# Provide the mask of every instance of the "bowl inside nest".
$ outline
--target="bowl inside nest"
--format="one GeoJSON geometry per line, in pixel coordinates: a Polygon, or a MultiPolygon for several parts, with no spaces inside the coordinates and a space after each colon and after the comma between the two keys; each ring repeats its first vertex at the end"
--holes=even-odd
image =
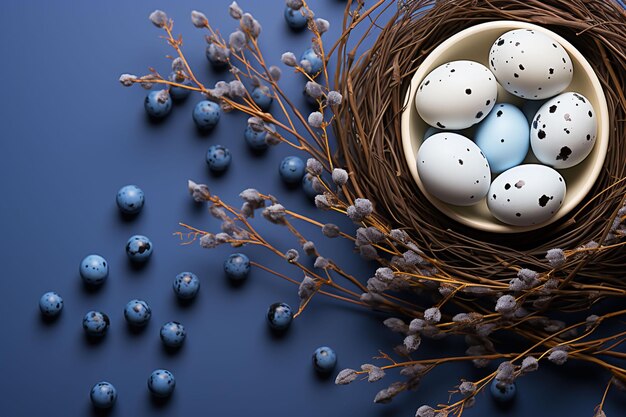
{"type": "MultiPolygon", "coordinates": [[[[590,191],[603,168],[609,141],[609,116],[605,96],[597,76],[584,56],[569,42],[554,32],[537,25],[516,21],[495,21],[476,25],[455,34],[442,43],[427,56],[415,73],[406,92],[401,124],[402,145],[410,172],[420,190],[437,209],[447,216],[461,223],[476,229],[498,233],[516,233],[539,229],[560,219],[580,203],[590,191]],[[564,91],[572,91],[580,93],[588,98],[596,111],[598,126],[596,143],[590,155],[581,163],[571,168],[558,170],[566,181],[567,192],[560,210],[546,222],[530,226],[521,227],[504,224],[490,214],[485,198],[473,206],[456,206],[445,203],[428,193],[420,180],[417,168],[416,156],[426,131],[429,127],[419,116],[414,105],[415,93],[421,81],[435,68],[447,62],[458,60],[472,60],[488,66],[489,51],[494,41],[504,33],[516,29],[530,29],[545,33],[558,41],[571,57],[573,65],[573,80],[564,91]]],[[[498,86],[498,102],[510,103],[519,106],[523,100],[506,92],[502,87],[498,86]]],[[[523,163],[537,163],[531,150],[523,163]]]]}

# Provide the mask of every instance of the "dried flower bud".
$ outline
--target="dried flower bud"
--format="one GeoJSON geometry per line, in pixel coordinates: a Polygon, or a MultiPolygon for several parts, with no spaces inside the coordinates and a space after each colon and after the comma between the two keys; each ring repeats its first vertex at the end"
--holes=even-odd
{"type": "Polygon", "coordinates": [[[240,21],[240,26],[243,31],[247,33],[250,37],[254,38],[258,38],[262,30],[261,26],[257,20],[249,13],[244,13],[240,21]]]}
{"type": "Polygon", "coordinates": [[[334,183],[338,186],[342,186],[346,184],[348,180],[348,173],[343,169],[339,168],[335,168],[332,173],[332,179],[334,183]]]}
{"type": "Polygon", "coordinates": [[[489,336],[492,333],[496,326],[494,323],[481,323],[476,326],[476,332],[478,336],[485,337],[489,336]]]}
{"type": "MultiPolygon", "coordinates": [[[[322,227],[322,233],[327,237],[331,238],[335,238],[339,236],[340,234],[340,230],[338,226],[329,222],[322,227]]],[[[317,196],[315,197],[320,197],[321,196],[317,196]]],[[[317,198],[316,199],[317,202],[317,198]]]]}
{"type": "Polygon", "coordinates": [[[149,15],[149,19],[156,27],[160,28],[164,28],[167,24],[168,19],[166,13],[160,10],[155,10],[149,15]]]}
{"type": "Polygon", "coordinates": [[[311,174],[315,176],[317,176],[321,175],[323,171],[323,167],[321,163],[317,160],[313,158],[309,158],[306,165],[307,171],[311,174]]]}
{"type": "Polygon", "coordinates": [[[239,6],[236,1],[234,1],[230,4],[229,9],[229,13],[232,18],[238,20],[242,18],[243,12],[243,11],[239,6]]]}
{"type": "Polygon", "coordinates": [[[281,62],[285,65],[289,66],[290,67],[296,67],[297,65],[297,60],[295,56],[292,52],[286,52],[282,54],[281,58],[281,62]]]}
{"type": "Polygon", "coordinates": [[[586,323],[585,332],[589,331],[590,329],[599,324],[599,321],[600,317],[594,314],[595,315],[591,315],[586,318],[586,323]]]}
{"type": "Polygon", "coordinates": [[[256,189],[250,188],[243,191],[239,194],[239,197],[243,200],[257,206],[261,206],[264,205],[265,201],[261,195],[256,189]]]}
{"type": "Polygon", "coordinates": [[[262,213],[264,218],[269,221],[275,224],[284,224],[286,221],[286,217],[285,219],[286,213],[285,208],[280,204],[276,203],[265,208],[262,213]]]}
{"type": "Polygon", "coordinates": [[[476,384],[472,382],[468,381],[463,381],[459,386],[459,390],[462,395],[467,396],[474,394],[476,390],[476,384]]]}
{"type": "Polygon", "coordinates": [[[511,362],[506,361],[501,363],[498,367],[495,379],[499,382],[506,384],[512,384],[515,378],[514,375],[514,371],[515,369],[511,362]]]}
{"type": "Polygon", "coordinates": [[[282,73],[282,70],[278,67],[273,65],[269,67],[269,74],[270,76],[273,81],[279,81],[281,77],[282,73]]]}
{"type": "Polygon", "coordinates": [[[368,279],[367,284],[367,288],[369,292],[377,294],[382,293],[388,289],[388,284],[381,281],[374,277],[368,279]]]}
{"type": "Polygon", "coordinates": [[[303,3],[302,0],[286,0],[286,5],[294,10],[298,10],[303,7],[303,3]]]}
{"type": "Polygon", "coordinates": [[[562,365],[567,361],[568,357],[568,353],[567,351],[560,349],[556,348],[551,351],[551,352],[548,357],[548,360],[558,365],[562,365]]]}
{"type": "Polygon", "coordinates": [[[229,217],[226,212],[223,208],[216,205],[211,205],[209,209],[210,214],[214,217],[220,220],[224,220],[228,218],[230,218],[229,217]]]}
{"type": "Polygon", "coordinates": [[[375,247],[369,244],[365,244],[367,245],[363,245],[359,246],[359,253],[361,257],[367,260],[376,260],[380,259],[378,253],[375,247]]]}
{"type": "Polygon", "coordinates": [[[120,83],[125,86],[128,87],[133,85],[134,83],[138,78],[137,76],[130,74],[122,74],[119,79],[120,83]]]}
{"type": "Polygon", "coordinates": [[[314,99],[320,99],[323,95],[323,90],[321,85],[314,81],[308,81],[305,85],[305,91],[304,89],[305,94],[314,99]]]}
{"type": "Polygon", "coordinates": [[[514,312],[517,307],[516,301],[514,297],[510,295],[504,295],[497,299],[495,311],[505,315],[514,312]]]}
{"type": "Polygon", "coordinates": [[[391,317],[391,318],[384,319],[383,324],[387,327],[393,332],[405,334],[407,333],[409,328],[404,321],[398,318],[391,317]]]}
{"type": "Polygon", "coordinates": [[[403,230],[397,229],[393,229],[389,232],[389,236],[393,239],[398,241],[404,243],[408,240],[408,234],[403,230]]]}
{"type": "Polygon", "coordinates": [[[535,371],[538,369],[538,360],[532,356],[528,356],[522,361],[521,368],[522,373],[527,373],[535,371]]]}
{"type": "Polygon", "coordinates": [[[342,95],[338,92],[333,90],[328,93],[326,99],[327,97],[327,101],[328,105],[333,106],[337,106],[341,104],[343,99],[342,95]]]}
{"type": "Polygon", "coordinates": [[[197,202],[205,202],[209,200],[211,196],[208,186],[202,184],[198,184],[188,179],[188,188],[191,195],[193,199],[197,202]]]}
{"type": "Polygon", "coordinates": [[[561,249],[555,248],[557,249],[550,249],[547,253],[545,258],[547,259],[550,265],[554,268],[560,267],[561,266],[565,263],[566,257],[564,251],[561,249]]]}
{"type": "Polygon", "coordinates": [[[372,243],[378,243],[384,239],[384,234],[379,230],[375,227],[359,227],[356,232],[356,240],[355,242],[356,246],[372,243]]]}
{"type": "Polygon", "coordinates": [[[335,384],[340,385],[346,385],[350,383],[355,380],[358,376],[357,371],[348,368],[343,370],[339,372],[335,380],[335,384]]]}
{"type": "Polygon", "coordinates": [[[214,43],[212,43],[207,46],[206,51],[207,58],[215,65],[224,65],[228,63],[230,55],[230,50],[223,47],[219,46],[214,43]]]}
{"type": "Polygon", "coordinates": [[[391,402],[394,397],[398,394],[406,389],[407,387],[406,383],[399,381],[395,381],[390,386],[379,391],[376,395],[374,401],[376,403],[385,404],[391,402]]]}
{"type": "Polygon", "coordinates": [[[362,366],[361,364],[361,369],[368,372],[368,382],[375,382],[385,377],[385,372],[381,368],[371,364],[363,364],[362,366]]]}
{"type": "Polygon", "coordinates": [[[231,238],[228,234],[224,233],[219,233],[215,235],[216,242],[219,244],[221,244],[228,243],[231,239],[231,238]]]}
{"type": "Polygon", "coordinates": [[[315,261],[314,263],[314,267],[316,268],[325,269],[329,267],[330,265],[330,261],[325,258],[321,256],[318,256],[315,261]]]}
{"type": "Polygon", "coordinates": [[[565,322],[558,320],[548,320],[544,327],[544,330],[550,333],[558,332],[564,329],[566,324],[565,322]]]}
{"type": "Polygon", "coordinates": [[[241,52],[246,46],[247,42],[245,34],[241,30],[236,30],[229,35],[229,45],[233,50],[237,52],[241,52]]]}
{"type": "Polygon", "coordinates": [[[293,249],[289,249],[285,254],[285,259],[289,262],[297,262],[299,258],[299,252],[295,249],[291,248],[293,249]]]}
{"type": "Polygon", "coordinates": [[[395,277],[393,272],[390,268],[382,267],[383,268],[378,268],[375,273],[375,277],[384,282],[389,282],[393,281],[395,277]]]}
{"type": "Polygon", "coordinates": [[[606,416],[605,412],[601,409],[598,409],[594,414],[594,416],[592,417],[606,417],[606,416]]]}
{"type": "Polygon", "coordinates": [[[311,256],[315,255],[317,251],[315,246],[314,242],[310,241],[308,241],[303,244],[303,249],[306,254],[306,255],[311,256]]]}
{"type": "Polygon", "coordinates": [[[204,248],[208,248],[211,249],[217,247],[220,243],[216,241],[215,235],[211,233],[207,233],[200,238],[200,246],[204,248]]]}
{"type": "Polygon", "coordinates": [[[185,71],[185,66],[183,61],[180,57],[176,57],[178,58],[173,59],[171,64],[171,68],[173,72],[180,72],[185,71]]]}
{"type": "Polygon", "coordinates": [[[409,265],[411,265],[424,264],[425,262],[423,258],[412,250],[407,251],[403,253],[403,258],[405,262],[409,265]]]}
{"type": "Polygon", "coordinates": [[[317,177],[313,177],[311,180],[311,186],[314,191],[320,194],[325,193],[326,189],[324,185],[321,180],[317,177]]]}
{"type": "Polygon", "coordinates": [[[305,275],[304,280],[299,284],[298,295],[301,300],[305,300],[311,297],[317,289],[317,284],[314,279],[310,277],[305,275]]]}
{"type": "Polygon", "coordinates": [[[230,96],[233,98],[243,97],[245,95],[246,91],[245,87],[241,81],[237,80],[234,80],[229,83],[230,96]]]}
{"type": "Polygon", "coordinates": [[[438,323],[441,319],[441,311],[436,307],[432,307],[424,311],[424,318],[428,323],[433,324],[438,323]]]}
{"type": "Polygon", "coordinates": [[[317,30],[319,34],[322,34],[328,31],[330,24],[327,20],[320,18],[314,20],[315,24],[317,30]]]}
{"type": "Polygon", "coordinates": [[[404,345],[408,351],[408,352],[412,352],[416,351],[419,347],[421,343],[421,338],[416,334],[411,334],[406,336],[403,342],[404,345]]]}
{"type": "Polygon", "coordinates": [[[416,412],[415,417],[435,417],[435,411],[432,407],[425,405],[423,405],[418,408],[416,412]]]}
{"type": "Polygon", "coordinates": [[[426,323],[424,320],[416,318],[411,321],[409,325],[409,332],[414,333],[421,333],[424,329],[426,325],[426,323]]]}
{"type": "Polygon", "coordinates": [[[324,118],[322,114],[318,111],[317,111],[310,113],[308,117],[308,124],[312,127],[317,128],[321,128],[324,122],[324,118]]]}
{"type": "Polygon", "coordinates": [[[208,20],[204,14],[198,11],[194,10],[191,13],[191,20],[193,25],[198,28],[203,28],[208,26],[208,20]]]}
{"type": "Polygon", "coordinates": [[[299,66],[307,73],[310,73],[314,70],[310,61],[306,59],[304,59],[299,62],[299,66]]]}
{"type": "Polygon", "coordinates": [[[331,206],[326,196],[322,194],[318,194],[320,195],[316,195],[314,201],[317,208],[324,210],[330,209],[331,206]]]}

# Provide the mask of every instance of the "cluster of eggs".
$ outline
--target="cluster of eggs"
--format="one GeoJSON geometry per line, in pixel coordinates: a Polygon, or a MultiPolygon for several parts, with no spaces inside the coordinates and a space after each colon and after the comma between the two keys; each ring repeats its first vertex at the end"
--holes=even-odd
{"type": "Polygon", "coordinates": [[[504,223],[517,226],[530,226],[543,223],[555,215],[563,203],[566,192],[565,180],[557,170],[570,168],[582,162],[591,152],[597,135],[596,112],[588,99],[578,92],[565,92],[573,78],[573,64],[566,50],[549,35],[530,29],[519,29],[506,32],[493,42],[489,54],[489,68],[477,62],[465,60],[449,62],[434,69],[421,82],[415,94],[415,106],[421,118],[430,126],[417,153],[417,169],[422,184],[430,194],[446,203],[461,206],[475,205],[487,197],[487,206],[494,217],[504,223]],[[498,99],[498,86],[525,102],[521,108],[498,99]],[[539,163],[523,163],[531,152],[539,163]]]}

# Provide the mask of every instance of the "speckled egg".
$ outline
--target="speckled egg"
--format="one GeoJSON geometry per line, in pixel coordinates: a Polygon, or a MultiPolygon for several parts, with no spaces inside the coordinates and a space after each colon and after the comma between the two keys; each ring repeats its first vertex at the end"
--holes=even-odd
{"type": "Polygon", "coordinates": [[[305,169],[306,167],[304,161],[300,158],[296,156],[286,156],[281,162],[279,166],[279,174],[281,178],[285,183],[290,184],[295,184],[301,181],[305,173],[305,169]]]}
{"type": "Polygon", "coordinates": [[[58,316],[61,312],[64,304],[63,300],[61,296],[55,292],[45,292],[41,297],[39,301],[39,307],[42,314],[47,317],[54,317],[58,316]]]}
{"type": "Polygon", "coordinates": [[[302,181],[302,188],[304,192],[304,193],[309,199],[313,199],[318,193],[316,191],[313,187],[313,178],[314,178],[311,174],[307,173],[303,176],[302,181]]]}
{"type": "Polygon", "coordinates": [[[134,235],[127,241],[125,249],[128,256],[131,261],[140,263],[145,262],[149,259],[153,251],[153,246],[151,241],[146,236],[140,235],[134,235]]]}
{"type": "Polygon", "coordinates": [[[515,383],[510,384],[502,383],[494,379],[490,386],[490,392],[493,398],[498,402],[507,402],[511,401],[515,397],[516,391],[516,387],[515,383]]]}
{"type": "Polygon", "coordinates": [[[125,185],[117,192],[116,199],[116,204],[121,212],[127,214],[135,214],[141,211],[144,205],[145,197],[143,190],[135,185],[125,185]]]}
{"type": "Polygon", "coordinates": [[[90,393],[90,398],[92,403],[94,407],[102,409],[107,409],[112,407],[115,403],[117,399],[117,390],[110,382],[102,381],[97,383],[91,388],[90,393]]]}
{"type": "Polygon", "coordinates": [[[156,397],[164,398],[169,397],[173,393],[176,385],[176,381],[173,374],[169,371],[164,369],[158,369],[152,372],[148,380],[148,386],[150,393],[156,397]]]}
{"type": "Polygon", "coordinates": [[[313,363],[314,367],[318,372],[323,373],[329,373],[333,371],[336,365],[337,361],[337,357],[335,352],[331,347],[323,346],[316,349],[313,354],[313,363]]]}
{"type": "Polygon", "coordinates": [[[158,90],[149,92],[145,99],[144,103],[144,107],[149,117],[153,119],[161,119],[168,115],[171,111],[172,107],[172,100],[168,91],[166,90],[158,90]]]}
{"type": "Polygon", "coordinates": [[[185,300],[195,298],[199,290],[200,285],[200,281],[198,277],[193,273],[189,272],[182,272],[176,276],[173,284],[173,288],[174,292],[178,298],[185,300]]]}
{"type": "Polygon", "coordinates": [[[250,125],[247,125],[244,134],[244,138],[250,149],[256,152],[265,151],[269,146],[266,140],[267,135],[267,131],[265,130],[258,131],[253,129],[250,125]]]}
{"type": "Polygon", "coordinates": [[[186,331],[183,325],[175,321],[171,321],[163,325],[160,330],[160,337],[163,343],[166,347],[173,348],[179,348],[183,344],[186,337],[186,331]]]}
{"type": "Polygon", "coordinates": [[[229,166],[232,160],[232,155],[229,149],[221,145],[211,145],[207,151],[206,156],[206,161],[209,169],[215,172],[221,172],[226,170],[229,166]]]}
{"type": "Polygon", "coordinates": [[[247,277],[250,271],[250,261],[248,257],[244,254],[240,253],[233,253],[226,258],[223,265],[224,271],[229,279],[236,281],[241,281],[247,277]]]}
{"type": "Polygon", "coordinates": [[[506,91],[519,97],[534,100],[544,99],[558,94],[568,87],[573,77],[573,64],[567,52],[557,41],[548,35],[532,29],[517,29],[505,33],[495,40],[490,50],[489,57],[489,64],[498,81],[506,91]]]}
{"type": "Polygon", "coordinates": [[[101,337],[105,335],[109,327],[110,323],[109,317],[105,314],[101,312],[95,311],[89,311],[84,317],[82,323],[83,328],[85,332],[88,336],[97,337],[101,337]]]}
{"type": "Polygon", "coordinates": [[[253,89],[251,93],[251,97],[253,101],[262,111],[266,112],[270,109],[273,99],[270,89],[266,86],[260,86],[253,89]]]}
{"type": "Polygon", "coordinates": [[[487,158],[492,173],[500,173],[521,163],[525,158],[529,148],[529,124],[523,112],[512,104],[500,103],[495,106],[493,110],[478,126],[474,138],[476,144],[487,158]]]}
{"type": "Polygon", "coordinates": [[[415,95],[415,106],[420,117],[428,124],[434,127],[451,130],[467,128],[483,120],[491,110],[495,104],[497,96],[497,85],[496,78],[488,68],[477,62],[464,60],[450,62],[437,67],[422,80],[415,95]]]}
{"type": "Polygon", "coordinates": [[[128,324],[135,327],[142,327],[148,324],[151,317],[151,309],[147,303],[143,300],[133,299],[126,304],[124,311],[124,316],[128,324]]]}
{"type": "Polygon", "coordinates": [[[485,156],[476,144],[464,136],[449,132],[442,132],[432,136],[422,143],[417,154],[417,165],[419,177],[425,189],[432,195],[446,203],[462,206],[477,204],[488,192],[491,176],[489,164],[485,156]]]}
{"type": "Polygon", "coordinates": [[[218,103],[207,100],[199,101],[194,108],[192,115],[197,128],[204,131],[213,129],[219,122],[221,115],[221,109],[218,103]]]}
{"type": "Polygon", "coordinates": [[[271,328],[275,330],[282,331],[286,330],[290,325],[292,321],[293,317],[293,312],[291,308],[288,304],[284,303],[273,303],[269,308],[267,312],[267,317],[268,323],[271,328]]]}
{"type": "Polygon", "coordinates": [[[566,185],[562,176],[555,170],[544,165],[534,164],[526,164],[514,167],[500,174],[493,182],[490,188],[487,203],[490,211],[494,217],[507,224],[518,226],[529,226],[543,223],[555,215],[562,205],[566,192],[566,185]]]}
{"type": "Polygon", "coordinates": [[[86,285],[95,287],[103,284],[107,279],[109,271],[108,263],[102,256],[95,254],[91,254],[84,258],[79,265],[79,271],[82,278],[86,285]]]}
{"type": "Polygon", "coordinates": [[[589,155],[593,148],[597,137],[597,125],[596,112],[588,99],[579,93],[568,92],[559,95],[547,101],[537,112],[532,122],[530,138],[533,152],[540,162],[558,169],[570,168],[580,163],[589,155]]]}

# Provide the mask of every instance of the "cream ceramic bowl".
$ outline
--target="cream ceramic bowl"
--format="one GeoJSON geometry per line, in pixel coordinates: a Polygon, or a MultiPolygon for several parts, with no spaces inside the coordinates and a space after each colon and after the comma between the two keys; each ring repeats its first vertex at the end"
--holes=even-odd
{"type": "MultiPolygon", "coordinates": [[[[582,201],[592,187],[602,169],[608,147],[609,133],[608,129],[609,121],[607,104],[600,82],[588,62],[578,50],[565,39],[551,31],[536,25],[515,21],[495,21],[477,25],[459,32],[445,41],[429,54],[413,76],[405,97],[404,110],[401,121],[401,130],[403,150],[412,176],[422,192],[434,206],[447,216],[463,224],[481,230],[498,233],[517,233],[541,228],[563,217],[582,201]],[[545,33],[557,40],[569,54],[573,63],[573,80],[565,91],[573,91],[581,93],[588,98],[596,111],[598,128],[596,142],[590,155],[577,166],[559,171],[566,181],[567,192],[561,208],[554,216],[544,223],[525,227],[507,225],[497,220],[489,211],[485,199],[475,205],[466,207],[450,205],[439,200],[426,191],[418,175],[416,156],[426,130],[429,126],[418,115],[414,103],[415,93],[422,79],[438,66],[447,62],[457,60],[471,60],[479,62],[488,67],[488,55],[492,44],[498,37],[506,32],[515,29],[531,29],[545,33]]],[[[499,85],[498,90],[498,102],[506,102],[519,105],[524,101],[508,93],[499,85]]],[[[529,150],[529,154],[524,163],[537,161],[529,150]]]]}

